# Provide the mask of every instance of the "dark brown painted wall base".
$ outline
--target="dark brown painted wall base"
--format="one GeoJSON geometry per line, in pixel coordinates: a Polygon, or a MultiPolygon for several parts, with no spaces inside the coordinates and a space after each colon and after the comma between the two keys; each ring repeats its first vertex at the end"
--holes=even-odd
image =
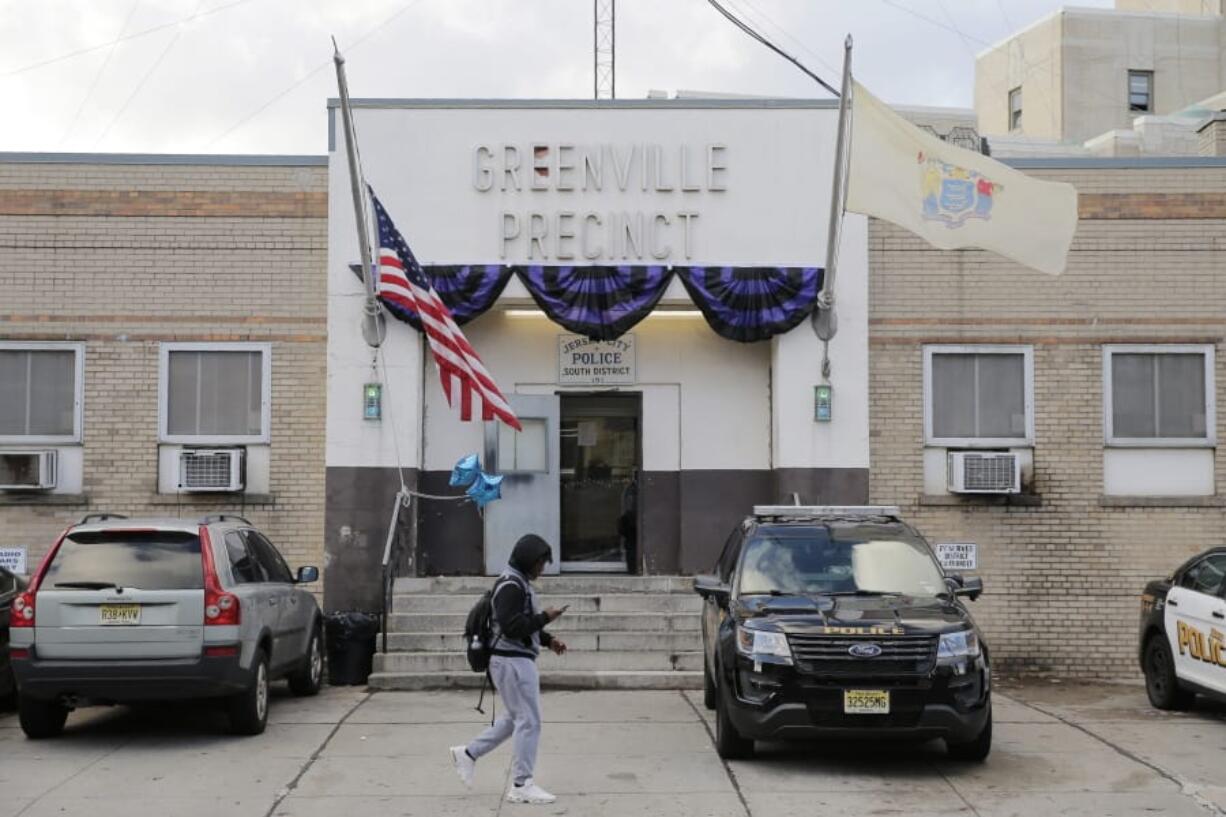
{"type": "MultiPolygon", "coordinates": [[[[868,500],[868,469],[779,469],[773,470],[702,470],[641,473],[639,567],[641,573],[659,575],[700,573],[711,570],[728,535],[755,504],[789,503],[794,492],[804,504],[865,504],[868,500]]],[[[326,551],[329,561],[324,603],[328,611],[344,609],[379,610],[381,561],[392,504],[399,482],[394,468],[327,468],[326,551]]],[[[484,573],[484,540],[482,520],[471,505],[424,499],[415,501],[416,546],[404,569],[416,575],[480,575],[484,573]]],[[[448,485],[450,471],[409,472],[410,486],[427,494],[444,495],[459,493],[448,485]]]]}
{"type": "Polygon", "coordinates": [[[708,572],[712,569],[725,542],[736,525],[759,504],[789,504],[793,492],[797,493],[802,504],[866,504],[868,497],[868,469],[777,469],[773,470],[692,470],[679,472],[680,488],[679,500],[674,506],[680,531],[677,564],[681,574],[708,572]]]}
{"type": "MultiPolygon", "coordinates": [[[[376,612],[381,610],[381,563],[394,501],[400,485],[396,469],[372,467],[327,467],[326,472],[325,544],[327,564],[324,592],[324,611],[353,610],[376,612]]],[[[416,469],[407,469],[405,478],[410,488],[416,488],[418,477],[416,469]]]]}

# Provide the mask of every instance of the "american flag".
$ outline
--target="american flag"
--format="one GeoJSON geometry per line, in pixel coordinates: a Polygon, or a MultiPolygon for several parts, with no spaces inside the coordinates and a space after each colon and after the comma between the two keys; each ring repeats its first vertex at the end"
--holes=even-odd
{"type": "Polygon", "coordinates": [[[379,299],[391,307],[398,307],[416,314],[427,337],[440,377],[442,388],[449,405],[454,405],[453,397],[456,384],[459,384],[461,421],[472,421],[474,391],[481,404],[481,418],[487,421],[497,419],[517,430],[523,430],[520,423],[475,351],[458,326],[372,189],[370,193],[376,215],[379,243],[377,267],[379,275],[377,290],[379,299]]]}

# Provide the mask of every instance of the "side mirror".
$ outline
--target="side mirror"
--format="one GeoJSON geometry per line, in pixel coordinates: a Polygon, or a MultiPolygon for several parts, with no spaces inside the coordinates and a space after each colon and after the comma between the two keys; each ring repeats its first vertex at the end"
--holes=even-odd
{"type": "Polygon", "coordinates": [[[974,577],[976,578],[962,579],[960,586],[953,591],[956,596],[965,596],[974,602],[982,593],[984,588],[982,578],[974,577]]]}
{"type": "Polygon", "coordinates": [[[317,582],[319,578],[319,571],[317,567],[313,566],[304,566],[299,568],[297,576],[296,582],[301,584],[317,582]]]}
{"type": "Polygon", "coordinates": [[[705,599],[713,599],[722,607],[727,605],[730,597],[730,588],[721,582],[716,575],[700,575],[694,577],[693,584],[694,590],[705,599]]]}

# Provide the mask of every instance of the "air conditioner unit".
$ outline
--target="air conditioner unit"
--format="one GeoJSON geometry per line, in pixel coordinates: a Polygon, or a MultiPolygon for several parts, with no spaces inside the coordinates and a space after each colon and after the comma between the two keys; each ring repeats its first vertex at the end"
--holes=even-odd
{"type": "Polygon", "coordinates": [[[18,451],[0,451],[0,490],[47,490],[57,487],[57,454],[56,450],[18,451]]]}
{"type": "Polygon", "coordinates": [[[243,470],[243,449],[187,449],[179,452],[179,489],[186,492],[234,492],[244,489],[243,470]]]}
{"type": "Polygon", "coordinates": [[[1020,460],[1017,454],[998,452],[950,452],[948,456],[948,490],[953,493],[980,494],[1011,494],[1020,493],[1021,487],[1020,460]]]}

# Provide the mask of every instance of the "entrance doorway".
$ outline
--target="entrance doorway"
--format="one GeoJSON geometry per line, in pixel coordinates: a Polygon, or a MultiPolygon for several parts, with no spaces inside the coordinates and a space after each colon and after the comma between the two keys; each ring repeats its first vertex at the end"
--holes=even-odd
{"type": "Polygon", "coordinates": [[[641,396],[637,394],[601,394],[595,395],[563,394],[560,401],[560,566],[563,571],[590,572],[637,572],[639,519],[639,477],[641,462],[641,396]]]}

